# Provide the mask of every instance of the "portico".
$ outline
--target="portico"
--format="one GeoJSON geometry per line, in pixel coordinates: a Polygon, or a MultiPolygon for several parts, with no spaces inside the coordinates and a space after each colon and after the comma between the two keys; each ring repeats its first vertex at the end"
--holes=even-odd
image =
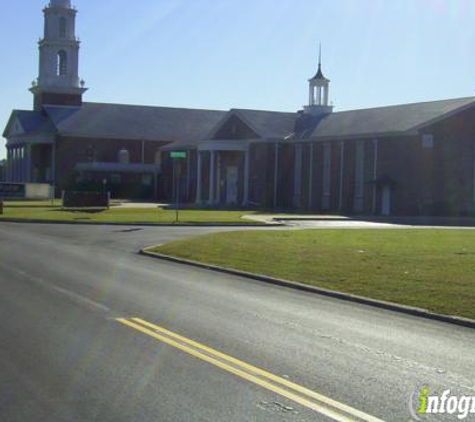
{"type": "Polygon", "coordinates": [[[27,140],[19,138],[11,141],[7,144],[7,158],[6,181],[17,183],[54,183],[54,138],[46,139],[42,136],[37,139],[30,136],[27,140]]]}
{"type": "Polygon", "coordinates": [[[249,145],[253,140],[240,140],[236,141],[226,140],[211,140],[200,143],[197,150],[197,180],[196,203],[201,205],[206,204],[212,206],[220,204],[224,204],[230,206],[247,206],[249,198],[249,145]]]}

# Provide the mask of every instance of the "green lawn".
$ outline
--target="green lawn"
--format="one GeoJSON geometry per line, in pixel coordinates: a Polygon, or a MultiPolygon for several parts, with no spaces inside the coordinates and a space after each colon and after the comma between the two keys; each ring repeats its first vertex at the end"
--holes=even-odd
{"type": "Polygon", "coordinates": [[[11,207],[24,207],[28,208],[35,207],[52,207],[50,206],[61,207],[61,199],[53,199],[53,205],[51,200],[8,200],[4,201],[4,207],[10,208],[11,207]]]}
{"type": "Polygon", "coordinates": [[[435,312],[475,318],[475,231],[469,230],[306,230],[302,231],[251,231],[214,234],[171,243],[155,248],[156,252],[295,281],[330,289],[428,309],[435,312]]]}
{"type": "MultiPolygon", "coordinates": [[[[0,219],[31,220],[77,222],[100,222],[104,223],[108,222],[123,223],[175,223],[175,211],[156,208],[112,208],[109,210],[83,210],[79,211],[67,210],[63,210],[58,207],[47,207],[38,205],[27,207],[24,205],[7,205],[4,209],[4,214],[0,215],[0,219]]],[[[213,211],[191,210],[180,211],[180,223],[232,223],[255,224],[255,222],[240,218],[244,215],[252,214],[250,212],[236,211],[213,211]]]]}

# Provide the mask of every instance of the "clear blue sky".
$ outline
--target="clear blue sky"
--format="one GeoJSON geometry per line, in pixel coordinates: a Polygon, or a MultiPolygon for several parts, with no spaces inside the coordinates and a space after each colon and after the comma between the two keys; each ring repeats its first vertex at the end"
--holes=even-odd
{"type": "MultiPolygon", "coordinates": [[[[90,89],[84,99],[88,101],[222,109],[247,108],[295,111],[307,102],[307,80],[316,72],[319,41],[323,44],[324,74],[331,79],[331,97],[337,110],[468,96],[475,94],[475,0],[132,0],[75,0],[78,11],[78,35],[82,41],[80,73],[90,89]]],[[[43,17],[41,11],[47,0],[1,0],[0,5],[0,117],[5,123],[12,108],[31,109],[32,98],[27,89],[36,77],[38,64],[37,40],[42,35],[43,17]]],[[[0,159],[5,155],[2,141],[0,159]]]]}

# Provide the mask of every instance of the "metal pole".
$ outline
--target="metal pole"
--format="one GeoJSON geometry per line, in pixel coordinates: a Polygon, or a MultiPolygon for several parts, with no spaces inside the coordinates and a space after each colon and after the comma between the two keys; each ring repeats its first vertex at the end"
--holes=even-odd
{"type": "Polygon", "coordinates": [[[179,221],[179,215],[180,195],[180,182],[179,178],[180,174],[180,170],[178,167],[177,161],[175,159],[174,163],[174,167],[176,176],[175,187],[176,185],[176,217],[175,222],[178,223],[179,221]]]}

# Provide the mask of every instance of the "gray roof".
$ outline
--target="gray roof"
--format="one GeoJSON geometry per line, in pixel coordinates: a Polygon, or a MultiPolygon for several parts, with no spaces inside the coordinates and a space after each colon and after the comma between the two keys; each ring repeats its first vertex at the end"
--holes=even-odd
{"type": "Polygon", "coordinates": [[[226,112],[220,111],[159,107],[93,103],[83,103],[82,107],[65,107],[45,106],[44,108],[61,135],[70,136],[121,139],[131,139],[161,141],[188,141],[195,138],[203,138],[226,112]]]}
{"type": "Polygon", "coordinates": [[[80,107],[45,106],[43,112],[17,110],[13,111],[4,133],[4,137],[14,119],[18,118],[26,132],[58,132],[62,135],[95,138],[130,139],[173,142],[166,148],[194,148],[201,140],[210,139],[231,116],[236,115],[263,139],[285,139],[292,141],[311,139],[319,140],[411,134],[423,127],[475,105],[475,97],[464,98],[339,112],[321,116],[312,116],[307,114],[238,109],[233,109],[228,112],[221,111],[93,103],[85,103],[80,107]]]}
{"type": "Polygon", "coordinates": [[[260,137],[265,139],[274,138],[284,138],[293,132],[295,127],[295,123],[300,114],[296,113],[291,113],[241,109],[232,109],[229,113],[235,113],[257,133],[260,137]]]}
{"type": "Polygon", "coordinates": [[[24,131],[28,133],[51,133],[55,132],[55,128],[49,118],[40,112],[23,110],[13,110],[4,132],[4,136],[6,136],[11,124],[17,119],[20,123],[24,131]]]}
{"type": "Polygon", "coordinates": [[[449,116],[466,108],[475,105],[475,97],[418,103],[392,106],[332,113],[317,119],[311,129],[295,135],[299,138],[325,139],[395,134],[406,134],[417,130],[422,127],[449,116]]]}
{"type": "Polygon", "coordinates": [[[299,116],[299,113],[293,113],[266,111],[259,110],[239,109],[231,109],[229,112],[225,113],[218,123],[204,136],[186,140],[181,140],[168,145],[163,149],[170,150],[181,148],[195,148],[202,140],[213,139],[214,136],[227,121],[233,115],[237,116],[263,139],[282,139],[292,134],[295,127],[295,123],[299,116]]]}

